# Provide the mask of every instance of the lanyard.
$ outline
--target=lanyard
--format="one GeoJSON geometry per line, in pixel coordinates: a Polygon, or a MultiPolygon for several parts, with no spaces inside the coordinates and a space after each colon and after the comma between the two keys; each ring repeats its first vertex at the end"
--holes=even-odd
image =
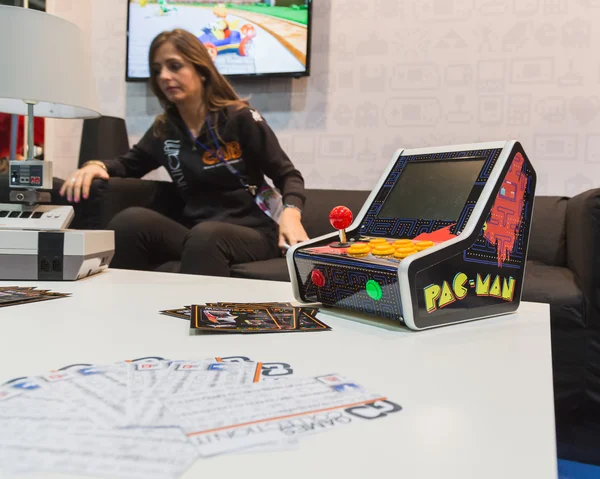
{"type": "MultiPolygon", "coordinates": [[[[242,187],[249,191],[252,196],[255,196],[257,187],[253,185],[248,185],[244,180],[241,174],[227,161],[225,159],[219,143],[213,130],[208,113],[205,120],[217,150],[216,153],[218,160],[226,166],[229,171],[237,177],[242,187]]],[[[215,154],[215,151],[211,150],[197,139],[192,133],[186,125],[186,128],[190,136],[194,141],[198,145],[211,154],[215,154]]]]}

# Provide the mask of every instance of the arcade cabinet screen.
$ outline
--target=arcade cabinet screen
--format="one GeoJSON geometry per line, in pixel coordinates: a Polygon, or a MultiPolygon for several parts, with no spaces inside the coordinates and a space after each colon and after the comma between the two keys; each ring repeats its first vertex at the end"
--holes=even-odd
{"type": "Polygon", "coordinates": [[[309,44],[311,21],[311,0],[236,0],[225,3],[183,0],[128,0],[127,68],[126,81],[148,80],[149,76],[148,53],[151,42],[161,32],[178,28],[190,31],[205,45],[218,70],[225,76],[253,76],[257,75],[290,76],[307,76],[309,72],[309,44]]]}
{"type": "Polygon", "coordinates": [[[396,183],[387,197],[378,217],[383,218],[411,218],[456,221],[460,214],[484,164],[486,158],[476,158],[445,160],[441,161],[420,161],[407,163],[396,183]]]}

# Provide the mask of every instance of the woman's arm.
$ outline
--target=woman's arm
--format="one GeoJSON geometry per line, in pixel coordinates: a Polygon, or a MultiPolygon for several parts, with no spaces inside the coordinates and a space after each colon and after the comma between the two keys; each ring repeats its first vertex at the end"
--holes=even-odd
{"type": "Polygon", "coordinates": [[[152,153],[152,149],[154,138],[150,129],[139,142],[124,155],[116,159],[110,160],[91,160],[85,163],[68,177],[61,188],[59,194],[66,197],[68,201],[79,202],[81,198],[87,199],[89,195],[92,181],[96,178],[108,180],[110,176],[129,177],[139,178],[161,165],[152,153]]]}
{"type": "Polygon", "coordinates": [[[273,180],[273,184],[282,192],[284,204],[291,204],[302,210],[305,201],[304,186],[304,180],[301,173],[294,165],[281,147],[275,134],[267,123],[257,111],[245,107],[240,113],[240,140],[244,155],[250,155],[250,163],[258,164],[263,173],[273,180]]]}
{"type": "Polygon", "coordinates": [[[139,142],[135,145],[125,154],[117,158],[103,161],[106,166],[109,175],[117,177],[127,177],[140,178],[162,165],[157,157],[157,141],[154,136],[151,127],[144,135],[139,142]]]}
{"type": "Polygon", "coordinates": [[[304,180],[301,173],[293,164],[281,147],[275,134],[267,123],[257,111],[245,107],[240,113],[240,141],[244,155],[249,155],[250,164],[258,164],[262,173],[272,179],[273,183],[282,193],[284,208],[279,227],[279,246],[283,248],[287,245],[292,246],[297,243],[309,239],[301,223],[301,216],[305,201],[304,180]]]}

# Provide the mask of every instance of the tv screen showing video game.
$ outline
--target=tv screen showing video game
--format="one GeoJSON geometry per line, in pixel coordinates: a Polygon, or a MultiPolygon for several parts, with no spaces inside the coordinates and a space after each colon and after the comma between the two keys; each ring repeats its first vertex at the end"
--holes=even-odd
{"type": "Polygon", "coordinates": [[[148,53],[151,42],[161,32],[178,28],[190,31],[205,45],[219,71],[226,76],[252,76],[259,75],[282,76],[305,76],[309,74],[311,7],[312,0],[239,0],[223,3],[206,1],[176,0],[130,0],[128,6],[128,23],[126,73],[127,81],[147,80],[149,76],[148,53]]]}

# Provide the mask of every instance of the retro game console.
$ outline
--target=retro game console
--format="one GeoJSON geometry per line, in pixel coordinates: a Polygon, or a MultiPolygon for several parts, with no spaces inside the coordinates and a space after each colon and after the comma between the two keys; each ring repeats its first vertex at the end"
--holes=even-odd
{"type": "Polygon", "coordinates": [[[74,210],[72,206],[43,205],[38,202],[49,201],[50,195],[42,190],[51,188],[52,182],[51,163],[47,161],[28,160],[10,162],[10,199],[14,203],[0,204],[0,280],[29,280],[68,281],[75,280],[95,274],[107,268],[114,255],[114,232],[106,230],[72,230],[67,229],[74,216],[74,210]]]}
{"type": "Polygon", "coordinates": [[[420,330],[511,313],[519,309],[537,176],[521,145],[516,140],[404,150],[398,150],[355,219],[350,211],[339,205],[330,214],[331,225],[340,232],[312,239],[290,247],[286,256],[295,296],[298,301],[351,310],[375,316],[399,321],[411,329],[420,330]]]}

